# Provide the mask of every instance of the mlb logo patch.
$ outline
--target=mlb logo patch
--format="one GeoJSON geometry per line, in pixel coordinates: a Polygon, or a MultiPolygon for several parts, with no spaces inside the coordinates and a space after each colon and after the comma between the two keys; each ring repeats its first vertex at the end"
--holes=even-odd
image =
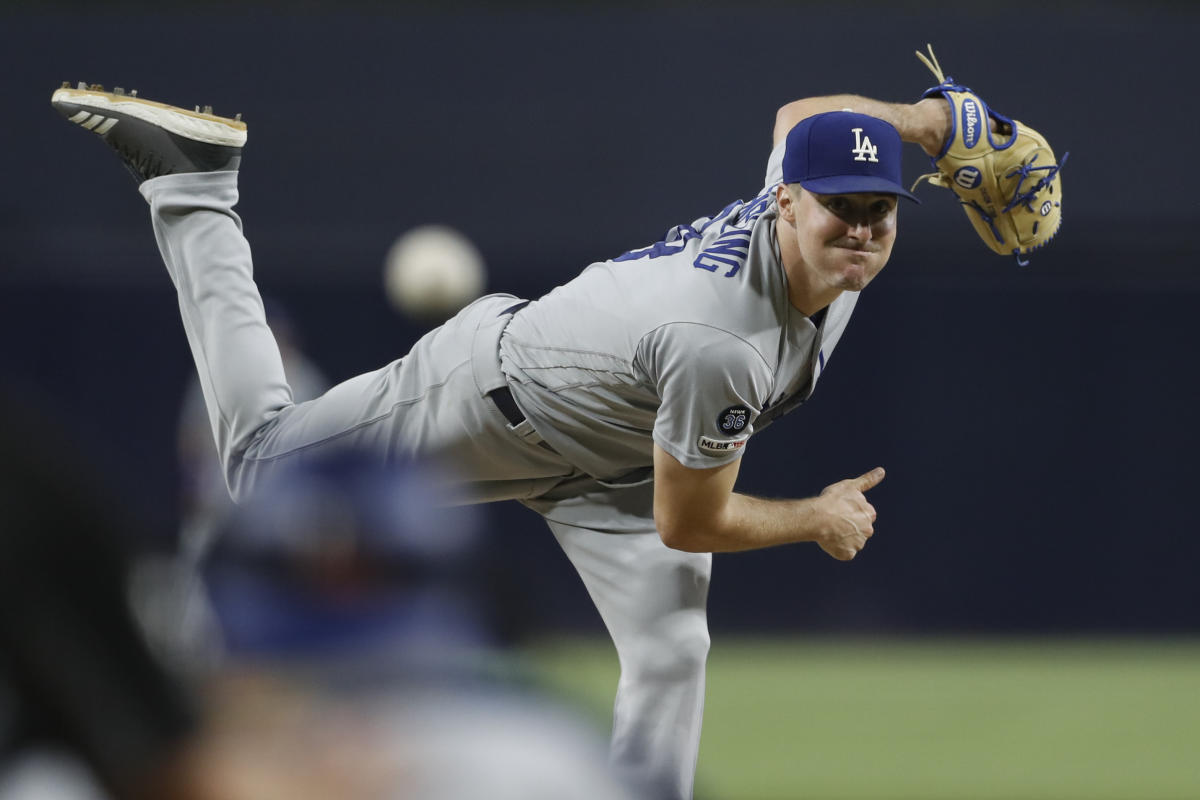
{"type": "Polygon", "coordinates": [[[707,436],[701,435],[698,441],[698,445],[701,450],[707,453],[715,455],[720,455],[741,449],[749,439],[749,434],[731,439],[715,439],[707,436]]]}

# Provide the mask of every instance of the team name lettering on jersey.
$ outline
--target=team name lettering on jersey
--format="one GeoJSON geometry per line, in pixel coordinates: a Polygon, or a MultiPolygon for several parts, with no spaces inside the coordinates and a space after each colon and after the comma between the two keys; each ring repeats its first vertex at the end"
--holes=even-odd
{"type": "Polygon", "coordinates": [[[748,256],[752,225],[769,207],[775,193],[772,186],[747,203],[734,201],[712,217],[703,217],[690,224],[678,225],[668,231],[662,241],[647,247],[629,251],[611,260],[617,262],[656,258],[681,253],[692,240],[703,237],[713,226],[720,225],[721,234],[714,243],[697,255],[693,262],[694,267],[714,272],[719,268],[728,268],[722,277],[734,277],[748,256]]]}
{"type": "Polygon", "coordinates": [[[751,223],[764,213],[774,198],[774,190],[771,189],[764,192],[742,207],[737,218],[737,224],[744,225],[751,223]]]}
{"type": "Polygon", "coordinates": [[[715,271],[720,267],[730,267],[723,277],[731,277],[739,271],[748,254],[751,236],[751,230],[734,229],[721,235],[714,243],[700,253],[692,264],[696,268],[715,271]]]}

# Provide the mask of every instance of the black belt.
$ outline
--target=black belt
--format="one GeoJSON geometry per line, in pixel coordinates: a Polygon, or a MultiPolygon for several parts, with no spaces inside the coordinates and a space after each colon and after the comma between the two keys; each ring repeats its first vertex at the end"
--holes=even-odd
{"type": "Polygon", "coordinates": [[[514,427],[524,422],[526,418],[517,405],[509,388],[506,386],[489,392],[487,396],[491,399],[502,413],[514,427]]]}
{"type": "MultiPolygon", "coordinates": [[[[495,404],[513,427],[517,426],[525,422],[526,418],[517,405],[509,387],[503,386],[486,394],[495,404]]],[[[500,312],[498,316],[513,314],[529,304],[530,300],[524,300],[500,312]]]]}

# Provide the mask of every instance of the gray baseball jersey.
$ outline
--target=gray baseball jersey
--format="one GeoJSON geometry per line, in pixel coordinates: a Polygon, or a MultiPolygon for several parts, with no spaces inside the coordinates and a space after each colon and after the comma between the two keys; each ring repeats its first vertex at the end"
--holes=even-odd
{"type": "Polygon", "coordinates": [[[846,291],[822,314],[811,320],[791,305],[775,236],[777,213],[773,190],[781,178],[782,145],[770,155],[764,190],[749,202],[735,201],[718,213],[671,229],[661,242],[588,267],[581,275],[518,312],[500,341],[501,363],[519,405],[545,440],[575,466],[602,481],[626,481],[644,475],[652,462],[651,440],[688,468],[717,467],[739,457],[752,434],[808,397],[845,327],[858,296],[846,291]]]}

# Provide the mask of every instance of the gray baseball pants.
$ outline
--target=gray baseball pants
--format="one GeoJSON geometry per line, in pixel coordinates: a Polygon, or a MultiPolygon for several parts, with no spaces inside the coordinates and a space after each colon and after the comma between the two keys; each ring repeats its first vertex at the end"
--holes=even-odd
{"type": "Polygon", "coordinates": [[[407,355],[378,370],[346,380],[315,400],[295,405],[253,276],[250,248],[234,209],[238,196],[236,171],[162,176],[142,183],[161,255],[176,289],[186,336],[196,364],[226,480],[235,499],[245,496],[274,468],[334,446],[351,445],[380,453],[382,459],[410,457],[447,466],[465,503],[515,499],[540,512],[579,573],[616,646],[621,670],[614,708],[612,756],[618,770],[665,787],[666,797],[691,798],[703,711],[704,669],[709,643],[705,609],[712,555],[683,553],[663,546],[653,524],[652,483],[614,489],[591,480],[543,445],[527,423],[514,428],[486,393],[505,384],[499,365],[498,342],[513,296],[485,296],[421,338],[407,355]]]}

